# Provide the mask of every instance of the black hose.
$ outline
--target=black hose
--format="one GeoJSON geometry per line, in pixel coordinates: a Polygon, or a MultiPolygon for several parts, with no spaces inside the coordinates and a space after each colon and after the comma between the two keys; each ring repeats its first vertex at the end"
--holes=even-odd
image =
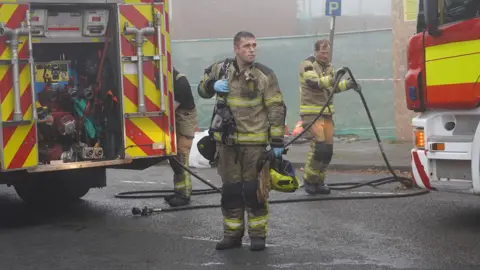
{"type": "MultiPolygon", "coordinates": [[[[360,86],[355,80],[351,71],[348,67],[342,67],[336,73],[334,86],[329,96],[327,101],[313,121],[308,124],[300,134],[297,135],[283,146],[286,148],[301,137],[304,133],[308,131],[313,125],[322,115],[335,94],[342,77],[348,73],[354,85],[354,90],[359,94],[374,133],[384,161],[389,171],[392,176],[364,182],[353,182],[333,183],[327,185],[333,190],[346,190],[358,188],[364,186],[376,187],[385,184],[399,182],[406,186],[414,186],[414,181],[409,178],[397,176],[390,164],[383,148],[383,145],[360,86]]],[[[279,200],[270,200],[269,204],[321,201],[332,200],[378,199],[408,197],[423,195],[429,193],[429,190],[420,190],[422,191],[397,194],[354,196],[339,196],[317,197],[279,200]]],[[[190,210],[212,208],[216,208],[222,206],[219,204],[203,204],[201,205],[194,205],[166,208],[152,208],[144,207],[143,209],[137,208],[132,209],[133,215],[148,215],[154,212],[169,212],[190,210]]],[[[173,193],[175,190],[148,190],[144,191],[133,191],[117,193],[114,197],[121,198],[141,199],[148,198],[156,198],[167,197],[161,193],[173,193]],[[151,194],[141,196],[136,194],[151,194]]],[[[185,170],[205,184],[213,189],[200,189],[192,191],[192,196],[221,193],[221,189],[215,186],[204,179],[180,162],[175,158],[171,158],[170,161],[176,162],[185,170]]]]}

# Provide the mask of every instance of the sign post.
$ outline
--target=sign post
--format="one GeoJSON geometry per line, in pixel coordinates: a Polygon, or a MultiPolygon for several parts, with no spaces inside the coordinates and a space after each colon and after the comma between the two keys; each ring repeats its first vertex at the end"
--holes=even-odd
{"type": "Polygon", "coordinates": [[[330,54],[329,52],[330,57],[330,61],[332,61],[333,55],[334,38],[335,28],[335,20],[337,16],[341,16],[341,0],[326,0],[325,13],[326,16],[331,16],[331,21],[329,37],[330,45],[330,54]]]}

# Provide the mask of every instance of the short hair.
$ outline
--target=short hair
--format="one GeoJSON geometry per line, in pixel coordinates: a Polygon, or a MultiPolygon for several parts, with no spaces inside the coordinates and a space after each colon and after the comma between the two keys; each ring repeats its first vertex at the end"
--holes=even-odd
{"type": "Polygon", "coordinates": [[[330,48],[330,41],[326,39],[321,39],[323,40],[317,40],[314,44],[314,50],[316,51],[320,51],[321,49],[325,49],[324,50],[328,48],[329,46],[330,48]]]}
{"type": "Polygon", "coordinates": [[[254,34],[250,32],[246,31],[240,31],[234,36],[234,40],[233,41],[234,45],[238,45],[238,44],[242,38],[256,38],[254,34]]]}

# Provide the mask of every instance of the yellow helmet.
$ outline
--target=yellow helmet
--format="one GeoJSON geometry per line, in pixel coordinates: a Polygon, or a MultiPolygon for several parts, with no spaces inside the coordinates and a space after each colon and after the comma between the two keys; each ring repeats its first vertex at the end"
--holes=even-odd
{"type": "Polygon", "coordinates": [[[282,158],[275,158],[271,160],[270,168],[271,182],[271,188],[276,191],[290,193],[294,192],[300,187],[300,183],[298,178],[295,174],[293,167],[289,161],[282,158]]]}

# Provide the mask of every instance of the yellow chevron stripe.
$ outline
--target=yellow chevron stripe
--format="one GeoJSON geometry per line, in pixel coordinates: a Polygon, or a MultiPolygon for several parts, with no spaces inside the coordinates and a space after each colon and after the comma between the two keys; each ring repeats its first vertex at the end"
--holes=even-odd
{"type": "MultiPolygon", "coordinates": [[[[0,22],[7,23],[17,9],[18,5],[6,4],[8,5],[2,5],[0,8],[0,22]]],[[[7,59],[11,59],[11,54],[10,49],[7,45],[7,47],[2,53],[0,56],[0,59],[3,60],[7,59]]],[[[21,37],[22,40],[26,37],[21,37]]],[[[20,46],[22,46],[21,43],[20,46]]]]}
{"type": "MultiPolygon", "coordinates": [[[[172,147],[171,143],[173,142],[168,134],[149,118],[145,117],[146,118],[134,118],[129,120],[151,139],[156,142],[164,142],[166,147],[165,151],[168,154],[172,154],[172,147]]],[[[156,85],[145,76],[144,75],[145,96],[151,101],[158,106],[160,106],[160,92],[156,89],[156,85]]],[[[134,6],[146,19],[153,22],[152,5],[144,3],[141,6],[139,0],[125,0],[125,3],[134,4],[140,4],[134,6]]],[[[156,40],[155,38],[153,43],[147,40],[143,47],[144,55],[150,56],[158,54],[158,48],[156,40]]],[[[172,75],[168,72],[167,59],[165,55],[161,61],[163,68],[163,72],[167,77],[167,84],[170,92],[172,92],[173,86],[172,75]]],[[[131,147],[126,150],[127,154],[133,157],[144,157],[148,155],[138,147],[131,147]]],[[[135,104],[124,95],[124,108],[125,112],[137,112],[137,104],[135,104]]],[[[162,24],[162,29],[161,34],[164,35],[165,41],[165,47],[166,51],[170,51],[170,42],[165,33],[168,33],[165,28],[165,24],[162,24]]],[[[137,87],[137,74],[124,74],[122,75],[131,83],[137,87]]],[[[120,14],[120,25],[122,28],[127,18],[120,14]]],[[[133,141],[126,136],[126,145],[136,145],[133,141]]],[[[167,114],[169,115],[170,110],[168,101],[168,97],[166,97],[167,104],[167,114]]],[[[154,65],[157,69],[160,62],[155,60],[154,65]]],[[[129,25],[133,25],[130,21],[129,25]]]]}
{"type": "Polygon", "coordinates": [[[154,142],[164,142],[165,134],[165,132],[155,123],[149,118],[147,117],[143,117],[141,118],[134,118],[130,119],[133,124],[134,124],[140,129],[154,142]]]}
{"type": "MultiPolygon", "coordinates": [[[[171,44],[170,29],[166,29],[166,25],[164,25],[163,28],[164,30],[163,35],[165,35],[165,41],[166,51],[170,53],[171,55],[171,44]]],[[[168,80],[168,87],[170,92],[173,92],[173,76],[170,72],[167,76],[168,80]]],[[[169,11],[169,2],[168,0],[164,2],[164,13],[168,15],[169,11]]]]}
{"type": "MultiPolygon", "coordinates": [[[[163,69],[165,74],[167,78],[168,92],[170,92],[170,98],[173,98],[173,76],[171,72],[168,72],[168,66],[167,55],[166,53],[162,60],[163,69]]],[[[171,54],[171,46],[170,29],[166,29],[166,25],[165,22],[162,26],[162,34],[165,38],[165,45],[166,49],[165,51],[171,54]]],[[[166,154],[174,154],[171,147],[173,142],[176,141],[176,137],[171,137],[167,133],[166,140],[166,154]]],[[[169,0],[163,2],[163,21],[165,21],[165,16],[169,11],[169,0]]],[[[170,112],[174,116],[174,112],[173,108],[170,108],[169,101],[166,105],[166,109],[168,113],[168,117],[170,118],[170,112]]],[[[176,145],[176,149],[178,149],[178,145],[176,145]]],[[[167,101],[170,99],[166,98],[167,101]]],[[[170,62],[173,63],[173,61],[170,62]]]]}
{"type": "MultiPolygon", "coordinates": [[[[10,116],[14,109],[14,104],[13,85],[9,91],[7,95],[1,105],[2,121],[7,121],[9,116],[10,116]]],[[[30,81],[30,70],[26,64],[20,74],[19,80],[20,84],[21,96],[24,94],[30,81]]],[[[9,67],[3,64],[0,68],[0,76],[1,74],[5,75],[9,67]]],[[[24,119],[32,119],[32,111],[28,112],[24,115],[24,119]]]]}
{"type": "MultiPolygon", "coordinates": [[[[12,16],[16,10],[19,5],[17,5],[7,4],[0,7],[0,21],[6,23],[12,16]]],[[[10,48],[6,48],[0,56],[0,60],[7,60],[12,58],[10,48]]],[[[28,37],[22,35],[19,39],[20,43],[19,46],[18,51],[21,51],[26,44],[28,44],[28,37]]],[[[15,1],[8,1],[2,0],[2,2],[6,2],[15,3],[15,1]]]]}
{"type": "MultiPolygon", "coordinates": [[[[133,5],[133,7],[149,21],[153,23],[154,22],[152,14],[152,6],[148,4],[147,5],[143,4],[141,5],[133,5]]],[[[156,55],[156,40],[154,37],[154,40],[155,44],[154,44],[147,39],[146,38],[143,47],[143,52],[145,56],[151,56],[156,55]]],[[[125,22],[127,22],[131,25],[135,25],[131,22],[121,14],[120,15],[120,29],[123,33],[123,29],[125,22]]],[[[124,36],[128,38],[128,37],[129,36],[125,35],[124,36]]]]}
{"type": "MultiPolygon", "coordinates": [[[[143,76],[144,78],[144,84],[145,96],[153,103],[159,107],[160,107],[160,93],[161,92],[157,91],[156,86],[147,76],[143,76]]],[[[137,75],[135,74],[124,74],[124,77],[128,79],[131,83],[137,87],[138,87],[137,79],[137,75]]]]}
{"type": "Polygon", "coordinates": [[[126,113],[137,112],[137,108],[138,109],[137,105],[130,100],[125,94],[124,97],[124,112],[126,113]]]}
{"type": "MultiPolygon", "coordinates": [[[[21,145],[24,141],[32,125],[21,125],[19,126],[18,126],[8,142],[4,149],[4,163],[5,163],[4,167],[7,168],[9,167],[12,161],[21,145]]],[[[32,107],[31,105],[27,111],[27,115],[32,113],[32,107]]]]}
{"type": "Polygon", "coordinates": [[[126,147],[128,147],[125,152],[126,152],[126,154],[132,157],[144,157],[148,155],[140,148],[138,147],[129,147],[130,146],[136,146],[136,144],[127,136],[125,136],[125,139],[126,147]]]}
{"type": "Polygon", "coordinates": [[[32,149],[24,163],[22,167],[32,167],[38,165],[38,144],[35,144],[35,145],[32,149]]]}

